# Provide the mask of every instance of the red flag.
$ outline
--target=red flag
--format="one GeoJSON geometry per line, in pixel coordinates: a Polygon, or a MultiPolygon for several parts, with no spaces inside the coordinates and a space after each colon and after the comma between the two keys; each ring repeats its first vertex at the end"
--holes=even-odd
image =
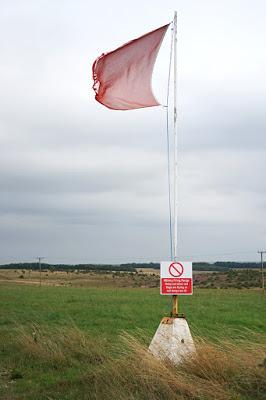
{"type": "Polygon", "coordinates": [[[122,110],[127,110],[160,105],[152,93],[151,83],[153,69],[160,46],[169,25],[168,24],[129,42],[109,53],[103,54],[95,60],[92,68],[94,84],[93,88],[96,94],[95,99],[102,104],[111,109],[122,110]]]}

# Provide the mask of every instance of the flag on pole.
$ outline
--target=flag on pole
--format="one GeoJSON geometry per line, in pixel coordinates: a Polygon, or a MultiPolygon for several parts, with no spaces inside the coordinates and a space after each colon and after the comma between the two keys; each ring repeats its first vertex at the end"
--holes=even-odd
{"type": "Polygon", "coordinates": [[[118,110],[127,110],[155,106],[160,105],[153,94],[151,86],[152,74],[157,55],[163,39],[169,25],[168,24],[155,30],[125,44],[113,51],[102,55],[95,60],[92,69],[94,82],[93,87],[96,94],[95,99],[108,108],[118,110]]]}

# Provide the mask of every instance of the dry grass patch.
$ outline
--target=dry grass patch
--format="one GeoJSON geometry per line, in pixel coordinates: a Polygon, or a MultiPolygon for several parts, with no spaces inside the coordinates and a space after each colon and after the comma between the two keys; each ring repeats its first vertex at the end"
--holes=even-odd
{"type": "Polygon", "coordinates": [[[146,347],[140,343],[138,339],[125,334],[122,339],[122,350],[116,359],[108,359],[100,372],[95,376],[97,391],[91,398],[104,399],[105,393],[109,393],[111,399],[145,399],[154,400],[165,399],[169,400],[186,399],[227,400],[247,399],[252,400],[266,398],[266,369],[264,363],[265,355],[265,345],[256,343],[244,342],[236,344],[222,341],[218,344],[211,344],[199,339],[196,341],[197,353],[193,358],[177,366],[162,362],[156,359],[148,352],[146,347]]]}
{"type": "Polygon", "coordinates": [[[16,358],[20,361],[20,367],[23,377],[18,383],[27,387],[25,380],[30,368],[32,381],[32,369],[36,375],[34,379],[39,380],[46,374],[46,380],[34,389],[29,381],[30,392],[13,398],[26,399],[54,399],[119,400],[257,400],[266,399],[266,379],[265,342],[263,338],[257,336],[253,342],[247,341],[244,337],[233,343],[223,340],[218,343],[210,343],[198,338],[196,342],[197,352],[194,357],[177,366],[157,360],[147,349],[147,337],[143,338],[140,333],[134,337],[124,332],[117,344],[110,344],[91,336],[74,326],[68,329],[60,328],[50,330],[34,325],[25,328],[19,328],[14,342],[17,350],[16,358]]]}
{"type": "Polygon", "coordinates": [[[47,330],[36,325],[32,325],[31,327],[25,329],[24,327],[18,330],[17,345],[26,358],[38,360],[39,362],[54,366],[58,369],[61,367],[70,366],[81,363],[88,364],[93,364],[102,363],[104,360],[104,354],[102,340],[100,346],[97,340],[86,334],[81,330],[76,327],[73,327],[65,329],[59,328],[51,330],[47,330]]]}

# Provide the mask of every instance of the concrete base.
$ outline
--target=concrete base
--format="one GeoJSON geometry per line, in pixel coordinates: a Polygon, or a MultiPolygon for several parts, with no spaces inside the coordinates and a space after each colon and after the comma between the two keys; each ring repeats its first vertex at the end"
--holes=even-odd
{"type": "Polygon", "coordinates": [[[188,324],[185,318],[170,318],[166,317],[162,319],[162,320],[151,342],[149,347],[149,351],[157,358],[164,360],[168,360],[175,364],[179,364],[184,360],[191,356],[195,353],[195,348],[188,324]]]}

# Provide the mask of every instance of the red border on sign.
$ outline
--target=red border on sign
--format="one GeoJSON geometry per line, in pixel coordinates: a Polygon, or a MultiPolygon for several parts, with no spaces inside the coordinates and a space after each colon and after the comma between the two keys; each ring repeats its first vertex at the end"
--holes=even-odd
{"type": "Polygon", "coordinates": [[[184,269],[183,265],[179,262],[173,262],[175,263],[171,263],[168,269],[170,275],[174,277],[174,278],[178,278],[181,277],[184,271],[184,269]],[[177,265],[181,267],[181,271],[180,272],[178,268],[177,270],[176,264],[177,265]],[[175,273],[171,272],[172,269],[172,272],[174,269],[175,273]]]}

